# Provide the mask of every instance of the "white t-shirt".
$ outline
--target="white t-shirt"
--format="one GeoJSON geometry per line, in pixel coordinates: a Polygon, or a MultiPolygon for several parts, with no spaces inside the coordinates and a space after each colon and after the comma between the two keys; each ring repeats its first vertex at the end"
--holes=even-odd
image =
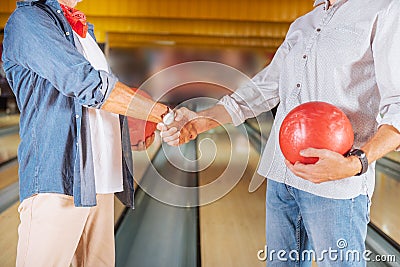
{"type": "MultiPolygon", "coordinates": [[[[119,115],[110,113],[106,111],[98,109],[88,108],[89,116],[90,133],[91,137],[94,166],[94,172],[96,189],[96,193],[103,194],[118,192],[123,191],[122,157],[121,132],[120,130],[119,115]]],[[[93,38],[88,33],[84,39],[74,32],[75,41],[78,39],[83,49],[83,54],[86,58],[96,70],[101,70],[109,72],[109,66],[103,53],[93,38]]]]}

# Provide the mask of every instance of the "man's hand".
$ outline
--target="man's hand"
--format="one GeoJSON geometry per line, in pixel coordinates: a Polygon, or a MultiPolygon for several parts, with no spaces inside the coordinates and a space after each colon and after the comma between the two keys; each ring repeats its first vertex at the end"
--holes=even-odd
{"type": "Polygon", "coordinates": [[[358,158],[354,156],[346,157],[336,152],[324,149],[308,148],[300,152],[301,156],[308,157],[317,157],[320,159],[314,164],[303,164],[299,162],[292,164],[286,160],[285,162],[287,167],[297,176],[310,181],[317,184],[329,181],[337,180],[353,176],[360,172],[361,168],[361,163],[358,158]]]}
{"type": "Polygon", "coordinates": [[[154,142],[155,138],[155,134],[153,132],[153,134],[145,139],[145,141],[141,141],[136,144],[132,144],[131,147],[132,150],[135,151],[141,151],[145,150],[154,142]]]}
{"type": "Polygon", "coordinates": [[[167,126],[162,123],[157,124],[157,129],[161,131],[161,136],[163,139],[163,141],[172,146],[177,146],[188,142],[196,138],[198,134],[197,128],[199,122],[199,118],[198,114],[188,109],[183,107],[175,111],[175,121],[171,124],[167,126]]]}

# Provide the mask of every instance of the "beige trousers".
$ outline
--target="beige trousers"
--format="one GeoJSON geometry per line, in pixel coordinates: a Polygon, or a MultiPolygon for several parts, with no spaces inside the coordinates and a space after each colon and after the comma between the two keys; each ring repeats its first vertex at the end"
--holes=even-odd
{"type": "Polygon", "coordinates": [[[112,194],[97,195],[97,206],[93,207],[75,207],[73,201],[72,197],[60,194],[45,193],[36,195],[24,200],[20,205],[18,209],[20,216],[20,224],[18,228],[18,233],[19,237],[18,241],[16,267],[23,267],[31,266],[40,267],[68,267],[72,262],[72,266],[86,266],[91,267],[114,266],[115,259],[114,236],[114,199],[112,194]]]}

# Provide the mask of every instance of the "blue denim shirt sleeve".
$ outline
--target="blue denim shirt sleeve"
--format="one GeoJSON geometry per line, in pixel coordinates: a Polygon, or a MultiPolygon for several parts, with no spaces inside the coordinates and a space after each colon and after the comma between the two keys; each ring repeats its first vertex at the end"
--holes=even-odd
{"type": "Polygon", "coordinates": [[[16,10],[8,20],[5,34],[9,37],[5,40],[4,47],[11,48],[3,54],[4,68],[9,69],[19,65],[33,71],[50,82],[51,84],[65,96],[77,98],[80,104],[91,107],[100,108],[111,92],[117,82],[117,78],[113,75],[103,71],[97,71],[91,65],[76,49],[73,44],[66,39],[65,33],[60,29],[56,27],[50,27],[55,23],[47,14],[40,9],[34,6],[24,6],[16,10]]]}
{"type": "MultiPolygon", "coordinates": [[[[31,0],[17,1],[17,8],[10,17],[4,31],[3,52],[3,65],[8,80],[16,97],[18,106],[21,112],[20,121],[20,130],[21,140],[18,150],[20,192],[20,202],[28,197],[40,193],[57,193],[73,196],[75,205],[87,207],[96,205],[96,197],[94,172],[90,171],[91,153],[91,144],[86,138],[91,130],[85,127],[88,121],[85,115],[85,106],[100,107],[114,87],[117,80],[114,75],[103,72],[96,71],[81,54],[75,45],[71,27],[61,12],[61,8],[57,0],[45,0],[46,7],[39,6],[31,0]]],[[[124,160],[124,192],[118,195],[125,205],[133,206],[133,179],[127,167],[132,158],[124,160]]],[[[88,33],[94,37],[93,27],[90,23],[88,33]]],[[[130,149],[129,141],[126,146],[130,149]]]]}

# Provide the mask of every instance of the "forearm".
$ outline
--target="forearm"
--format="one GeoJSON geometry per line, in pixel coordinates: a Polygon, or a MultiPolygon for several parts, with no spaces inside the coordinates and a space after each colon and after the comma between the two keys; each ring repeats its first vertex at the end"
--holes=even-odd
{"type": "Polygon", "coordinates": [[[162,122],[162,116],[168,111],[168,107],[160,103],[155,102],[137,93],[129,87],[120,82],[117,82],[110,95],[102,106],[101,109],[114,113],[149,121],[157,123],[162,122]]]}
{"type": "Polygon", "coordinates": [[[397,149],[400,145],[400,133],[397,129],[390,125],[382,125],[378,130],[376,134],[361,148],[366,154],[369,164],[383,157],[388,153],[397,149]]]}
{"type": "Polygon", "coordinates": [[[196,128],[198,133],[206,132],[207,131],[211,129],[227,123],[232,123],[232,119],[225,107],[222,105],[217,104],[211,108],[198,112],[198,116],[199,116],[198,120],[196,123],[196,128]]]}

